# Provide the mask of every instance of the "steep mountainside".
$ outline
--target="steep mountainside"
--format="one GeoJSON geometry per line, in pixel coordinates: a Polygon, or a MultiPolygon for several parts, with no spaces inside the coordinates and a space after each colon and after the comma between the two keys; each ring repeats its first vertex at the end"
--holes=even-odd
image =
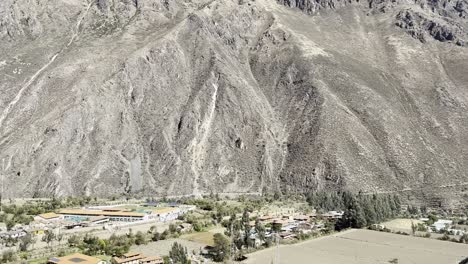
{"type": "Polygon", "coordinates": [[[363,1],[351,0],[196,0],[94,0],[56,0],[45,3],[27,0],[7,0],[0,3],[0,158],[3,162],[5,196],[100,195],[135,193],[158,195],[187,195],[213,192],[232,193],[255,193],[278,190],[289,192],[319,189],[346,189],[369,192],[404,192],[447,205],[454,205],[465,196],[468,185],[468,52],[465,46],[468,1],[428,0],[363,1]]]}

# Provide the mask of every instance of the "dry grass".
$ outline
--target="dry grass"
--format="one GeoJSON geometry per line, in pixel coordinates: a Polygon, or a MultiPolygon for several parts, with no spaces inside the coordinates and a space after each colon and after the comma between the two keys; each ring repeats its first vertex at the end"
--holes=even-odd
{"type": "MultiPolygon", "coordinates": [[[[399,235],[381,232],[366,230],[351,230],[333,235],[316,239],[293,245],[280,246],[279,251],[279,255],[282,263],[293,263],[300,264],[304,263],[337,264],[347,263],[350,264],[388,264],[390,260],[397,259],[399,264],[406,264],[423,263],[427,264],[458,263],[468,252],[468,245],[430,239],[399,235]]],[[[248,260],[243,263],[247,264],[269,264],[277,255],[274,248],[269,249],[250,254],[248,260]]]]}
{"type": "Polygon", "coordinates": [[[212,232],[198,232],[196,233],[195,233],[184,235],[180,238],[182,239],[186,239],[186,240],[198,243],[207,245],[212,246],[214,245],[214,239],[213,241],[214,233],[212,232]]]}
{"type": "Polygon", "coordinates": [[[396,219],[392,220],[381,224],[388,228],[392,230],[403,231],[401,230],[411,231],[411,227],[412,223],[414,224],[423,223],[422,221],[415,219],[396,219]]]}

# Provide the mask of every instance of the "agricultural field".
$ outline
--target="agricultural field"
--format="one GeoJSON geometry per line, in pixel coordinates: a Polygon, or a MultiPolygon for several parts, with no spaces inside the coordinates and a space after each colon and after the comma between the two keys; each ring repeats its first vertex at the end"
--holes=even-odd
{"type": "Polygon", "coordinates": [[[139,252],[150,256],[155,255],[159,255],[161,256],[168,255],[171,249],[172,245],[176,242],[180,244],[187,249],[189,253],[194,251],[197,253],[207,245],[205,244],[199,243],[191,241],[184,239],[178,238],[176,239],[161,240],[156,242],[150,242],[145,245],[135,245],[131,247],[130,252],[139,252]]]}
{"type": "Polygon", "coordinates": [[[210,232],[197,232],[189,234],[188,234],[181,237],[181,239],[182,239],[198,243],[210,246],[214,246],[214,233],[210,232]]]}
{"type": "Polygon", "coordinates": [[[390,263],[409,264],[419,263],[430,264],[458,264],[460,260],[468,256],[468,245],[437,240],[406,236],[368,230],[353,230],[348,231],[292,245],[285,245],[278,248],[279,255],[276,251],[276,248],[271,248],[248,255],[248,259],[241,263],[250,264],[271,264],[276,257],[283,263],[312,264],[310,263],[331,264],[386,264],[390,263]]]}
{"type": "Polygon", "coordinates": [[[410,233],[412,229],[412,224],[419,224],[424,222],[416,219],[409,219],[399,218],[397,219],[392,220],[382,223],[382,225],[394,231],[399,231],[406,232],[410,233]]]}

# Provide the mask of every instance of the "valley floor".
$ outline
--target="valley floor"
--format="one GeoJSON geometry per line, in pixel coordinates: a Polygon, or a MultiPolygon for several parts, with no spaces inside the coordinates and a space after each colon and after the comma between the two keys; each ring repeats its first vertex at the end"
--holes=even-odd
{"type": "Polygon", "coordinates": [[[248,255],[248,259],[241,263],[252,264],[267,264],[274,263],[275,259],[279,259],[280,263],[295,263],[299,264],[303,263],[338,264],[344,263],[355,264],[376,264],[393,263],[406,264],[423,263],[427,264],[454,263],[459,263],[463,258],[468,256],[468,245],[436,240],[379,232],[368,230],[353,230],[355,229],[297,244],[280,246],[278,255],[275,248],[271,248],[248,255]]]}

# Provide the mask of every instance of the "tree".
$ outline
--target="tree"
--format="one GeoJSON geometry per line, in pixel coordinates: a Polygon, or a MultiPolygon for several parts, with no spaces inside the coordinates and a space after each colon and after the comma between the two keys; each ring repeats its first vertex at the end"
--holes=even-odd
{"type": "Polygon", "coordinates": [[[50,230],[46,230],[44,236],[42,237],[42,241],[48,243],[46,244],[50,247],[53,241],[54,240],[56,239],[56,235],[51,231],[50,230]]]}
{"type": "Polygon", "coordinates": [[[14,262],[16,260],[16,256],[14,252],[10,250],[6,250],[8,251],[4,251],[2,255],[2,263],[14,262]]]}
{"type": "Polygon", "coordinates": [[[247,210],[248,209],[244,209],[244,211],[242,217],[242,222],[244,233],[244,246],[245,244],[248,248],[249,247],[249,243],[248,242],[250,234],[250,221],[249,214],[247,210]]]}
{"type": "Polygon", "coordinates": [[[26,234],[28,235],[24,236],[20,239],[20,243],[19,248],[21,252],[26,252],[28,249],[29,245],[31,245],[33,240],[32,239],[32,235],[30,234],[26,234]]]}
{"type": "Polygon", "coordinates": [[[262,225],[258,219],[257,219],[255,223],[255,231],[257,234],[258,238],[261,242],[265,241],[265,229],[263,225],[262,225]]]}
{"type": "Polygon", "coordinates": [[[169,231],[172,235],[173,234],[177,232],[177,228],[175,224],[171,223],[169,226],[169,231]]]}
{"type": "Polygon", "coordinates": [[[152,239],[151,237],[152,241],[157,241],[162,240],[161,237],[161,233],[157,232],[155,232],[152,237],[152,239]]]}
{"type": "Polygon", "coordinates": [[[229,252],[230,247],[230,243],[228,239],[222,234],[217,232],[214,236],[214,246],[211,252],[214,261],[221,262],[227,259],[229,252]]]}
{"type": "Polygon", "coordinates": [[[5,221],[5,223],[7,231],[10,231],[15,225],[16,224],[14,220],[13,219],[9,219],[5,221]]]}
{"type": "Polygon", "coordinates": [[[467,243],[468,245],[468,233],[466,233],[462,235],[459,239],[459,243],[467,243]]]}
{"type": "Polygon", "coordinates": [[[62,239],[63,241],[64,235],[61,233],[59,233],[56,237],[57,242],[58,240],[58,244],[60,247],[61,243],[62,239]]]}
{"type": "Polygon", "coordinates": [[[138,245],[147,244],[147,240],[145,234],[144,234],[140,231],[139,230],[136,234],[135,239],[135,244],[138,245]]]}
{"type": "Polygon", "coordinates": [[[411,228],[413,236],[414,236],[417,229],[417,227],[412,221],[411,224],[411,228]]]}
{"type": "Polygon", "coordinates": [[[153,226],[151,226],[148,232],[148,233],[153,234],[156,232],[157,232],[157,228],[154,224],[153,226]]]}
{"type": "Polygon", "coordinates": [[[275,191],[274,195],[273,199],[274,197],[274,201],[275,199],[276,201],[281,199],[281,193],[279,191],[275,191]]]}
{"type": "Polygon", "coordinates": [[[272,231],[276,232],[280,232],[282,228],[282,224],[280,223],[273,223],[272,226],[272,231]]]}
{"type": "Polygon", "coordinates": [[[173,263],[178,264],[189,264],[190,262],[187,255],[187,250],[180,244],[176,242],[172,245],[171,251],[169,252],[169,256],[173,263]]]}
{"type": "Polygon", "coordinates": [[[70,236],[67,241],[68,242],[68,246],[71,247],[77,247],[80,243],[81,242],[79,236],[78,236],[74,234],[75,235],[70,236]]]}

